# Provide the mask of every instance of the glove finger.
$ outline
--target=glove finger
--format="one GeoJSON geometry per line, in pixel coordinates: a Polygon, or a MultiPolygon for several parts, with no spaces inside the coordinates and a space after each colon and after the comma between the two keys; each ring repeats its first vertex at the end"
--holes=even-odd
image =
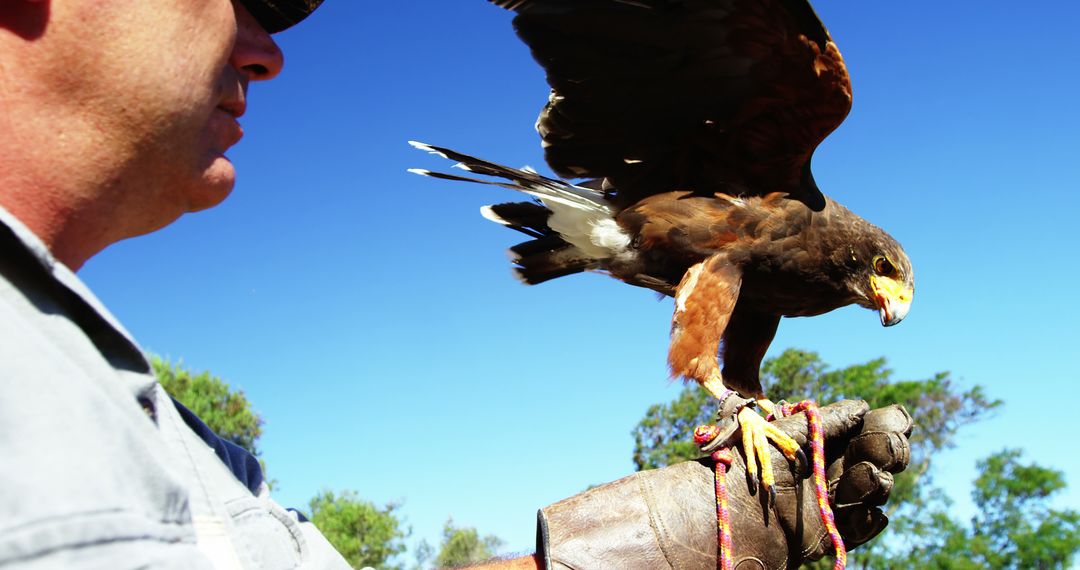
{"type": "MultiPolygon", "coordinates": [[[[819,408],[822,423],[824,438],[827,440],[847,434],[861,424],[863,417],[868,412],[869,406],[864,400],[844,400],[819,408]]],[[[798,442],[800,446],[805,445],[809,438],[809,427],[804,413],[799,413],[775,421],[774,424],[798,442]]]]}
{"type": "Polygon", "coordinates": [[[839,509],[835,512],[838,529],[844,539],[846,545],[849,550],[872,539],[888,526],[888,518],[879,508],[861,504],[843,509],[839,509]]]}
{"type": "Polygon", "coordinates": [[[840,478],[835,488],[834,505],[840,509],[859,504],[864,504],[874,506],[885,504],[892,489],[894,481],[891,473],[879,469],[870,462],[861,462],[846,470],[840,478]]]}
{"type": "Polygon", "coordinates": [[[864,417],[863,431],[879,431],[900,433],[906,437],[911,435],[914,424],[913,419],[904,407],[896,404],[868,411],[864,417]]]}
{"type": "Polygon", "coordinates": [[[902,471],[906,468],[910,459],[910,445],[906,437],[896,432],[865,432],[853,437],[847,450],[845,464],[849,465],[862,462],[869,462],[881,469],[895,473],[902,471]]]}
{"type": "Polygon", "coordinates": [[[880,468],[895,473],[905,469],[910,459],[910,446],[906,436],[910,434],[913,427],[913,419],[902,406],[893,405],[872,410],[865,415],[861,432],[852,439],[846,451],[845,465],[850,465],[864,461],[868,461],[880,468]]]}

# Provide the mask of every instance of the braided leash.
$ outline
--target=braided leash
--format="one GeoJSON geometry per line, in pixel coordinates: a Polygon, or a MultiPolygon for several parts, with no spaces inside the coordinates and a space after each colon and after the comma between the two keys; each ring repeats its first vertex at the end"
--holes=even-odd
{"type": "MultiPolygon", "coordinates": [[[[729,447],[722,447],[711,454],[715,467],[715,493],[717,506],[718,544],[718,561],[717,565],[719,570],[733,570],[732,545],[732,537],[730,527],[730,516],[728,508],[728,497],[726,483],[726,469],[731,465],[733,457],[729,447]]],[[[694,442],[700,446],[716,438],[720,433],[719,427],[715,425],[703,425],[696,428],[694,434],[694,442]]]]}
{"type": "Polygon", "coordinates": [[[847,555],[843,540],[836,526],[835,517],[829,502],[828,490],[825,472],[825,457],[823,427],[817,404],[811,400],[805,400],[789,407],[784,405],[781,412],[788,415],[802,411],[806,414],[810,430],[813,473],[816,497],[823,522],[835,548],[836,558],[833,570],[842,570],[846,567],[847,555]]]}
{"type": "MultiPolygon", "coordinates": [[[[825,474],[825,455],[822,423],[817,404],[809,399],[793,405],[783,403],[776,408],[781,417],[801,412],[805,413],[809,424],[815,492],[822,520],[835,548],[836,556],[834,570],[843,570],[846,566],[847,555],[843,540],[835,524],[835,518],[829,503],[828,489],[825,474]]],[[[726,482],[726,473],[732,461],[732,455],[729,447],[721,447],[710,456],[715,461],[715,486],[717,505],[718,539],[718,557],[717,566],[719,570],[733,570],[732,541],[726,482]]],[[[721,431],[717,425],[706,425],[695,428],[694,440],[697,445],[701,446],[715,439],[721,431]]]]}

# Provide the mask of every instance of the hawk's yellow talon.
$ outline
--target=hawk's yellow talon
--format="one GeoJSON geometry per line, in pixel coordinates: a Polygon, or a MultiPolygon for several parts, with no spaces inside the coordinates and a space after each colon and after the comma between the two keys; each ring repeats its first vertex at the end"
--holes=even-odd
{"type": "Polygon", "coordinates": [[[757,414],[748,408],[744,408],[738,412],[744,452],[746,459],[746,467],[748,479],[751,486],[750,490],[752,495],[756,493],[758,480],[757,457],[754,451],[756,448],[754,434],[754,430],[747,428],[747,418],[751,416],[758,417],[757,414]]]}
{"type": "MultiPolygon", "coordinates": [[[[772,463],[770,440],[789,461],[796,461],[805,466],[805,455],[795,440],[769,422],[752,408],[747,407],[738,412],[738,417],[746,462],[748,481],[752,493],[756,492],[759,472],[761,485],[769,495],[769,505],[773,503],[775,496],[775,476],[772,463]]],[[[776,408],[770,401],[760,400],[763,409],[776,408]]]]}
{"type": "Polygon", "coordinates": [[[762,485],[771,498],[774,492],[775,480],[775,475],[773,471],[771,456],[771,452],[765,430],[754,430],[754,442],[756,458],[760,469],[762,485]]]}
{"type": "MultiPolygon", "coordinates": [[[[800,453],[801,449],[796,442],[781,430],[771,423],[765,422],[765,433],[768,437],[784,455],[790,461],[799,461],[798,453],[800,453]]],[[[802,458],[805,459],[805,453],[802,458]]]]}
{"type": "Polygon", "coordinates": [[[771,401],[767,399],[756,399],[756,405],[761,408],[765,415],[772,415],[776,418],[776,405],[771,401]]]}

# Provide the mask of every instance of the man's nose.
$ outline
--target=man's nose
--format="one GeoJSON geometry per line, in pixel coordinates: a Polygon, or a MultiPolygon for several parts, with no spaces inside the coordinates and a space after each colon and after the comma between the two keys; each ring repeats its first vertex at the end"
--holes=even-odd
{"type": "Polygon", "coordinates": [[[284,64],[283,53],[271,36],[248,11],[241,3],[234,0],[233,4],[236,10],[237,28],[236,42],[229,63],[238,70],[245,72],[249,80],[258,81],[272,79],[280,73],[284,64]]]}

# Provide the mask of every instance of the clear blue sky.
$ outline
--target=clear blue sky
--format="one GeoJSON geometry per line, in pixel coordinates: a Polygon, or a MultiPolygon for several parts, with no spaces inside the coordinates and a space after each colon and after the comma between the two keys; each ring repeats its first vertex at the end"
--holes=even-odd
{"type": "MultiPolygon", "coordinates": [[[[665,358],[671,303],[600,275],[579,275],[529,289],[512,278],[504,251],[521,236],[481,219],[478,206],[510,198],[507,192],[420,178],[405,169],[445,165],[405,144],[410,138],[452,147],[510,165],[544,167],[533,122],[548,93],[541,71],[510,29],[511,15],[481,0],[392,2],[329,0],[308,22],[279,36],[288,62],[279,80],[253,86],[243,142],[230,153],[241,174],[235,192],[220,208],[188,217],[156,234],[118,244],[89,262],[81,274],[147,349],[213,372],[245,391],[267,422],[262,445],[281,503],[303,506],[320,488],[353,489],[375,502],[404,501],[403,512],[419,537],[436,544],[446,517],[506,539],[510,549],[531,549],[536,508],[632,471],[630,431],[650,404],[673,399],[680,387],[667,381],[665,358]]],[[[1077,197],[1080,193],[1080,51],[1080,6],[1071,2],[829,2],[815,3],[850,66],[856,102],[847,122],[820,147],[814,166],[822,190],[899,238],[914,261],[918,290],[908,320],[884,330],[874,312],[853,308],[810,319],[785,319],[770,355],[792,346],[814,350],[836,368],[886,355],[898,378],[919,379],[949,369],[964,387],[979,383],[1007,405],[995,418],[961,432],[957,448],[937,461],[937,481],[952,488],[960,514],[970,514],[969,488],[977,459],[1007,446],[1024,448],[1028,459],[1066,471],[1071,488],[1058,504],[1080,508],[1080,463],[1072,441],[1078,381],[1077,291],[1080,280],[1077,197]]]]}

